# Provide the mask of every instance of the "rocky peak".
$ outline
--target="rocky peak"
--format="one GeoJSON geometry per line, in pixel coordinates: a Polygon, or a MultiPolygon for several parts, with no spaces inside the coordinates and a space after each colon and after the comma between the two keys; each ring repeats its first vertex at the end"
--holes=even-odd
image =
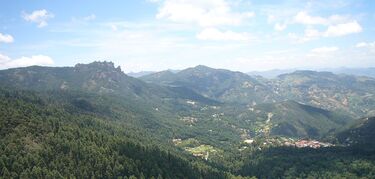
{"type": "Polygon", "coordinates": [[[119,65],[116,69],[113,62],[109,61],[108,62],[106,61],[100,62],[102,61],[96,61],[88,64],[80,64],[80,63],[75,65],[75,69],[81,71],[91,70],[95,70],[111,72],[120,72],[122,73],[121,67],[119,65]]]}

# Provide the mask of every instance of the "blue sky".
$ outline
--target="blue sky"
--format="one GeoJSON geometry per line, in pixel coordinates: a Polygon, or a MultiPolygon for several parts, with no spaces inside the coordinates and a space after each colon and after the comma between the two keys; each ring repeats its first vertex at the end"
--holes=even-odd
{"type": "Polygon", "coordinates": [[[33,65],[56,66],[72,66],[78,63],[88,63],[94,61],[112,61],[126,72],[172,69],[181,69],[201,64],[217,68],[223,68],[245,72],[259,70],[297,68],[310,69],[344,67],[375,67],[375,1],[369,0],[326,1],[312,0],[273,0],[267,1],[235,0],[119,0],[114,1],[72,0],[57,1],[45,0],[26,1],[22,0],[2,0],[0,8],[0,69],[33,65]]]}

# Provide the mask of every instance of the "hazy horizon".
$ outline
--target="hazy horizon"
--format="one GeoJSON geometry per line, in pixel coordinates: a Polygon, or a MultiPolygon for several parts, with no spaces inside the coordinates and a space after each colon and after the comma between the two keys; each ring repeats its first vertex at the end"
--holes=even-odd
{"type": "Polygon", "coordinates": [[[61,65],[63,66],[40,64],[42,65],[36,64],[22,66],[18,66],[5,68],[0,69],[1,70],[16,68],[28,67],[32,66],[51,67],[73,67],[78,64],[88,64],[96,62],[110,62],[114,63],[115,68],[116,67],[120,66],[122,71],[127,74],[135,73],[149,73],[147,72],[154,73],[164,71],[180,71],[185,69],[192,68],[199,66],[205,66],[210,68],[227,70],[240,72],[245,73],[261,73],[265,72],[282,71],[300,71],[298,70],[305,71],[303,70],[310,71],[327,71],[331,72],[337,70],[353,70],[370,69],[375,68],[375,66],[361,67],[348,67],[342,66],[338,67],[326,68],[322,67],[322,68],[307,67],[289,68],[285,68],[283,69],[279,68],[269,69],[259,70],[245,71],[235,70],[228,68],[222,67],[216,68],[211,66],[200,64],[195,65],[193,66],[189,66],[177,69],[171,69],[171,68],[156,70],[148,70],[132,71],[123,66],[117,64],[112,61],[108,60],[94,60],[96,61],[86,62],[84,63],[78,62],[74,64],[70,65],[61,65]]]}

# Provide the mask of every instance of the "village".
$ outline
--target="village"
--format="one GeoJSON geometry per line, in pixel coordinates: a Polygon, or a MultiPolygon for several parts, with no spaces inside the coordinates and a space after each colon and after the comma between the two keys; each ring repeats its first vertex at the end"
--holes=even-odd
{"type": "Polygon", "coordinates": [[[287,146],[294,146],[298,148],[303,148],[307,147],[312,148],[318,149],[316,148],[327,147],[334,146],[334,145],[330,143],[322,142],[315,140],[299,140],[293,143],[294,142],[285,142],[284,145],[287,146]]]}
{"type": "Polygon", "coordinates": [[[264,138],[256,138],[258,139],[250,138],[244,139],[243,142],[242,148],[239,150],[241,151],[247,148],[247,146],[258,146],[259,151],[263,148],[268,147],[274,146],[272,147],[279,146],[284,146],[302,148],[313,148],[315,149],[325,147],[330,147],[335,145],[327,142],[322,142],[317,140],[311,139],[296,139],[284,137],[280,137],[264,138]]]}

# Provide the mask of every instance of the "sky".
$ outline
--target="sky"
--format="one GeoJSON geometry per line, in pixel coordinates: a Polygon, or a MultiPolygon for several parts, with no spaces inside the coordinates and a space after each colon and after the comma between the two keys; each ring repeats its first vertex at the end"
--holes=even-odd
{"type": "Polygon", "coordinates": [[[350,68],[375,67],[375,1],[371,0],[249,0],[111,0],[104,1],[92,0],[0,0],[0,69],[37,65],[48,66],[73,66],[78,63],[89,63],[95,61],[111,61],[120,66],[124,72],[157,71],[168,69],[182,69],[198,65],[202,65],[245,72],[295,68],[310,69],[348,67],[350,68]]]}

